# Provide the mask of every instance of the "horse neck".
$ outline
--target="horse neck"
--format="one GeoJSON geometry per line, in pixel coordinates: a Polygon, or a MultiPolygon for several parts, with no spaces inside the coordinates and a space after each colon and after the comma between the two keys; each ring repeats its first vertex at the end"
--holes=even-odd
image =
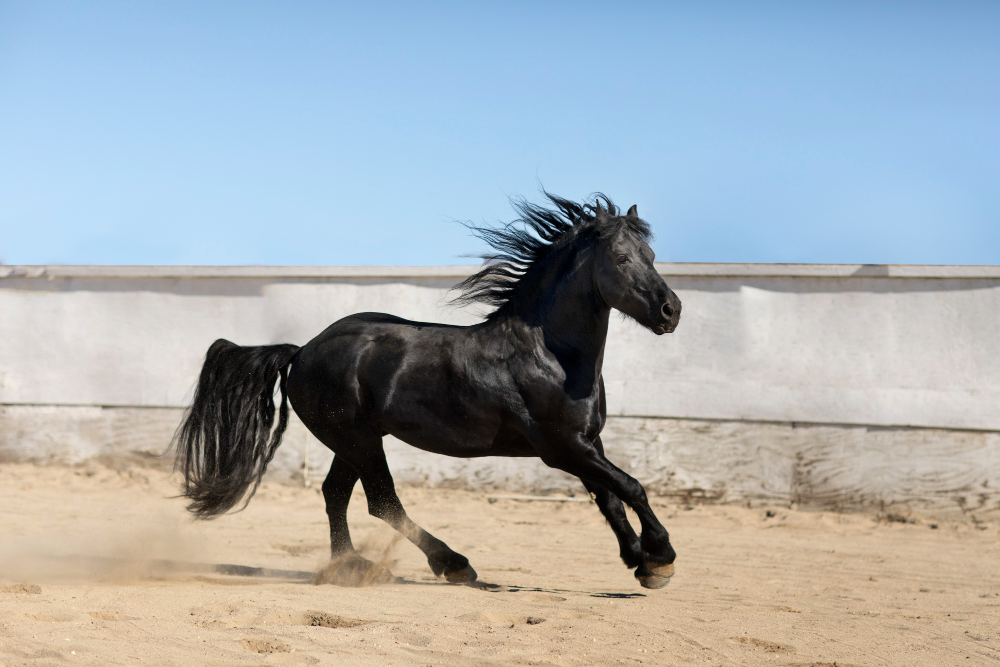
{"type": "Polygon", "coordinates": [[[522,317],[527,324],[540,332],[543,344],[556,355],[595,369],[599,374],[602,364],[610,314],[610,309],[598,292],[593,280],[594,260],[592,252],[584,251],[565,260],[549,280],[542,281],[536,293],[540,295],[533,303],[523,304],[521,309],[522,317]]]}

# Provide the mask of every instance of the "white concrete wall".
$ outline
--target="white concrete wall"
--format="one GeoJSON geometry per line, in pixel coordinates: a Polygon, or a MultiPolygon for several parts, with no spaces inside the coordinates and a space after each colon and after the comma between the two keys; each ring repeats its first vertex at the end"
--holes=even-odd
{"type": "MultiPolygon", "coordinates": [[[[804,496],[830,498],[839,493],[881,502],[919,496],[940,497],[999,487],[1000,375],[1000,267],[970,267],[662,264],[658,267],[685,304],[678,332],[660,338],[618,318],[612,320],[605,368],[610,414],[619,417],[609,428],[609,449],[619,451],[635,474],[661,489],[728,499],[804,497],[794,458],[816,446],[825,447],[823,460],[853,457],[855,472],[822,473],[828,481],[804,496]],[[957,461],[960,472],[936,474],[916,463],[897,475],[886,475],[887,463],[895,455],[957,461]],[[771,467],[758,465],[750,485],[725,478],[743,465],[718,466],[724,448],[738,459],[769,459],[771,467]],[[825,425],[843,435],[816,445],[817,429],[791,437],[780,430],[803,424],[825,425]],[[933,437],[888,436],[914,427],[933,429],[933,437]],[[879,484],[865,486],[865,466],[882,470],[879,484]],[[720,450],[698,434],[707,430],[719,434],[720,450]],[[656,431],[683,443],[640,434],[656,431]],[[684,464],[670,452],[686,451],[684,464]],[[872,447],[890,450],[872,458],[872,447]],[[981,436],[960,435],[967,430],[984,432],[981,436]],[[764,456],[777,446],[781,456],[764,456]]],[[[362,310],[391,312],[408,318],[463,323],[476,321],[475,314],[448,306],[448,288],[469,273],[469,267],[378,268],[246,267],[0,267],[0,457],[79,460],[82,453],[128,449],[128,419],[134,419],[135,448],[153,451],[190,397],[205,350],[219,336],[243,344],[304,343],[338,318],[362,310]]],[[[398,475],[413,481],[542,489],[564,488],[569,482],[530,463],[494,460],[466,462],[417,453],[398,443],[387,444],[398,475]]],[[[296,424],[275,469],[297,470],[305,456],[306,433],[296,424]]],[[[322,449],[314,442],[311,470],[324,464],[322,449]]]]}

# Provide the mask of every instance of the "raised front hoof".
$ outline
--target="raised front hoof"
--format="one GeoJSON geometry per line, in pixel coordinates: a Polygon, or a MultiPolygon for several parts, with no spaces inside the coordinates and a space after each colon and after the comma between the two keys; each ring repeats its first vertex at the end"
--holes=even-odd
{"type": "Polygon", "coordinates": [[[396,578],[385,565],[372,562],[355,553],[351,553],[332,559],[328,565],[314,575],[312,583],[317,585],[328,584],[346,587],[362,587],[393,582],[396,578]]]}
{"type": "Polygon", "coordinates": [[[445,578],[451,583],[468,584],[476,581],[478,576],[476,572],[470,565],[466,565],[466,566],[458,570],[444,573],[445,578]]]}
{"type": "Polygon", "coordinates": [[[647,563],[646,567],[637,569],[635,576],[643,588],[654,589],[659,589],[665,587],[669,582],[674,573],[675,569],[673,563],[647,563]]]}

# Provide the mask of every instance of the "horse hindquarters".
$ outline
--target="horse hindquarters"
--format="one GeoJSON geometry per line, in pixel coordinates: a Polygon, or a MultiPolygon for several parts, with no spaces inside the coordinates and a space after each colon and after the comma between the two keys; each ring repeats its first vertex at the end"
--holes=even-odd
{"type": "Polygon", "coordinates": [[[358,366],[363,365],[364,349],[358,343],[363,338],[343,336],[338,345],[310,344],[304,348],[289,378],[288,388],[291,402],[296,412],[313,435],[334,453],[334,460],[323,487],[331,535],[331,550],[336,570],[346,568],[351,572],[337,572],[333,580],[348,584],[356,579],[355,571],[366,570],[376,574],[377,566],[360,557],[354,550],[346,519],[346,513],[353,485],[360,479],[365,490],[370,514],[385,521],[423,551],[433,572],[455,582],[476,580],[476,574],[467,559],[424,530],[409,518],[395,491],[392,477],[386,461],[378,420],[367,400],[377,390],[358,377],[358,366]]]}

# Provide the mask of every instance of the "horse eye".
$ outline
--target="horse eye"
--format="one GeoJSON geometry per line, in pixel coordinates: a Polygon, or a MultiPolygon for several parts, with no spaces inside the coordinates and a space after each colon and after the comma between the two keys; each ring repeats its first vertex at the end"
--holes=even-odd
{"type": "Polygon", "coordinates": [[[621,264],[627,263],[629,259],[627,255],[623,254],[619,255],[618,256],[618,262],[621,264]]]}

